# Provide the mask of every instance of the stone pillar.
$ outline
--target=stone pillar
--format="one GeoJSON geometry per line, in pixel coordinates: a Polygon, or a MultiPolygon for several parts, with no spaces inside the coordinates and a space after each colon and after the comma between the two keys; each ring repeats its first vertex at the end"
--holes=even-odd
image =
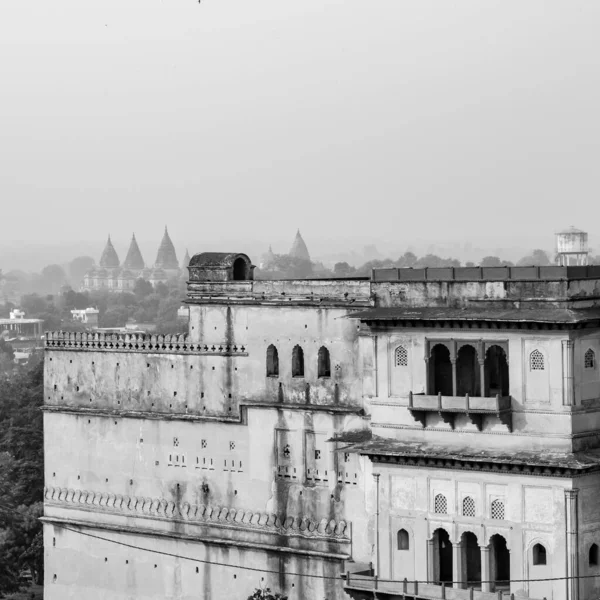
{"type": "Polygon", "coordinates": [[[563,377],[563,405],[571,406],[575,404],[574,381],[574,344],[573,340],[562,340],[562,355],[563,377]]]}
{"type": "Polygon", "coordinates": [[[463,576],[463,560],[462,543],[458,542],[453,544],[452,548],[453,552],[453,588],[463,588],[463,581],[462,583],[463,576]]]}
{"type": "Polygon", "coordinates": [[[489,546],[480,546],[481,556],[481,568],[482,592],[491,592],[490,573],[490,551],[489,546]]]}
{"type": "Polygon", "coordinates": [[[485,383],[485,361],[482,359],[479,360],[480,372],[480,394],[478,394],[482,397],[485,397],[485,388],[486,390],[485,383]]]}
{"type": "Polygon", "coordinates": [[[456,363],[457,361],[455,357],[451,357],[452,373],[452,384],[453,396],[457,396],[457,372],[456,363]]]}
{"type": "Polygon", "coordinates": [[[568,578],[566,583],[567,589],[566,600],[579,600],[579,581],[577,578],[579,574],[578,545],[578,489],[565,490],[565,507],[566,529],[567,576],[568,578]]]}
{"type": "Polygon", "coordinates": [[[427,541],[427,580],[429,584],[435,583],[435,543],[433,538],[428,540],[427,541]]]}

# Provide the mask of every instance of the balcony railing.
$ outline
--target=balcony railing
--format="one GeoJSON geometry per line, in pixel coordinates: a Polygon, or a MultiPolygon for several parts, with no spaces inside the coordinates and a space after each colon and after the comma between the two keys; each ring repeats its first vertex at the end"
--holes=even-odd
{"type": "Polygon", "coordinates": [[[347,594],[354,598],[362,600],[370,596],[374,599],[401,600],[417,599],[422,600],[503,600],[507,598],[505,589],[492,592],[487,592],[471,587],[465,589],[455,588],[448,584],[438,585],[406,580],[400,581],[381,580],[367,571],[355,573],[348,572],[342,576],[345,580],[344,588],[347,594]]]}
{"type": "Polygon", "coordinates": [[[427,413],[438,413],[445,423],[449,423],[453,429],[456,415],[467,415],[477,428],[481,431],[484,416],[495,416],[512,432],[512,420],[511,397],[497,395],[493,397],[457,396],[430,395],[416,394],[409,392],[409,403],[408,408],[415,420],[419,422],[425,427],[427,413]]]}

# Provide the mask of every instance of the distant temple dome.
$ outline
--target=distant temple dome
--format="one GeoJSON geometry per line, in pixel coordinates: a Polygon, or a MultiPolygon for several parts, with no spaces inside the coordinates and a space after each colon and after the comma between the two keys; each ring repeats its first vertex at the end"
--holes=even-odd
{"type": "Polygon", "coordinates": [[[170,238],[166,227],[157,255],[156,261],[154,267],[157,268],[169,270],[179,270],[179,264],[174,246],[170,238]]]}
{"type": "Polygon", "coordinates": [[[103,268],[115,268],[119,267],[120,263],[118,256],[111,241],[110,234],[99,262],[99,266],[103,268]]]}
{"type": "Polygon", "coordinates": [[[298,228],[298,230],[292,246],[289,253],[290,256],[299,259],[310,261],[310,255],[307,248],[298,228]]]}
{"type": "Polygon", "coordinates": [[[134,234],[133,234],[129,249],[125,260],[122,266],[127,269],[137,270],[141,270],[145,268],[145,264],[134,234]]]}

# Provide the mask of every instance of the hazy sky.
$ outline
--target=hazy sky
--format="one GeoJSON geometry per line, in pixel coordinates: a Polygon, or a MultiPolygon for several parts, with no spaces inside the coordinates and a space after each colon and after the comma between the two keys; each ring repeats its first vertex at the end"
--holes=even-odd
{"type": "Polygon", "coordinates": [[[125,246],[133,230],[145,240],[159,239],[165,222],[177,241],[195,250],[229,248],[243,251],[245,241],[273,242],[279,252],[287,249],[298,226],[312,247],[341,247],[355,240],[410,245],[420,240],[471,241],[476,244],[509,245],[511,239],[552,244],[552,231],[572,224],[586,229],[600,242],[600,1],[591,1],[261,0],[1,0],[0,5],[0,184],[2,239],[26,241],[101,241],[109,231],[125,246]]]}

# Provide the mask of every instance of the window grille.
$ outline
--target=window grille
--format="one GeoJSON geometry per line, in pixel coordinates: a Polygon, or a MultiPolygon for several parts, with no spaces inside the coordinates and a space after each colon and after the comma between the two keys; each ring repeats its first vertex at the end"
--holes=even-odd
{"type": "Polygon", "coordinates": [[[434,499],[434,513],[441,514],[447,514],[448,510],[446,497],[442,494],[437,494],[434,499]]]}
{"type": "Polygon", "coordinates": [[[584,368],[587,369],[594,369],[596,365],[595,357],[595,353],[593,349],[589,348],[585,353],[584,358],[584,368]]]}
{"type": "Polygon", "coordinates": [[[496,499],[496,500],[492,501],[491,506],[491,518],[498,520],[505,520],[505,506],[504,501],[496,499]]]}
{"type": "Polygon", "coordinates": [[[544,370],[545,368],[544,357],[542,353],[538,350],[534,350],[530,355],[530,370],[534,371],[537,370],[544,370]]]}
{"type": "Polygon", "coordinates": [[[463,500],[462,507],[462,512],[463,516],[470,517],[475,517],[476,515],[475,506],[475,502],[473,498],[467,495],[463,500]]]}
{"type": "Polygon", "coordinates": [[[408,366],[408,354],[407,349],[403,346],[398,346],[395,351],[395,366],[397,367],[404,366],[408,366]]]}

